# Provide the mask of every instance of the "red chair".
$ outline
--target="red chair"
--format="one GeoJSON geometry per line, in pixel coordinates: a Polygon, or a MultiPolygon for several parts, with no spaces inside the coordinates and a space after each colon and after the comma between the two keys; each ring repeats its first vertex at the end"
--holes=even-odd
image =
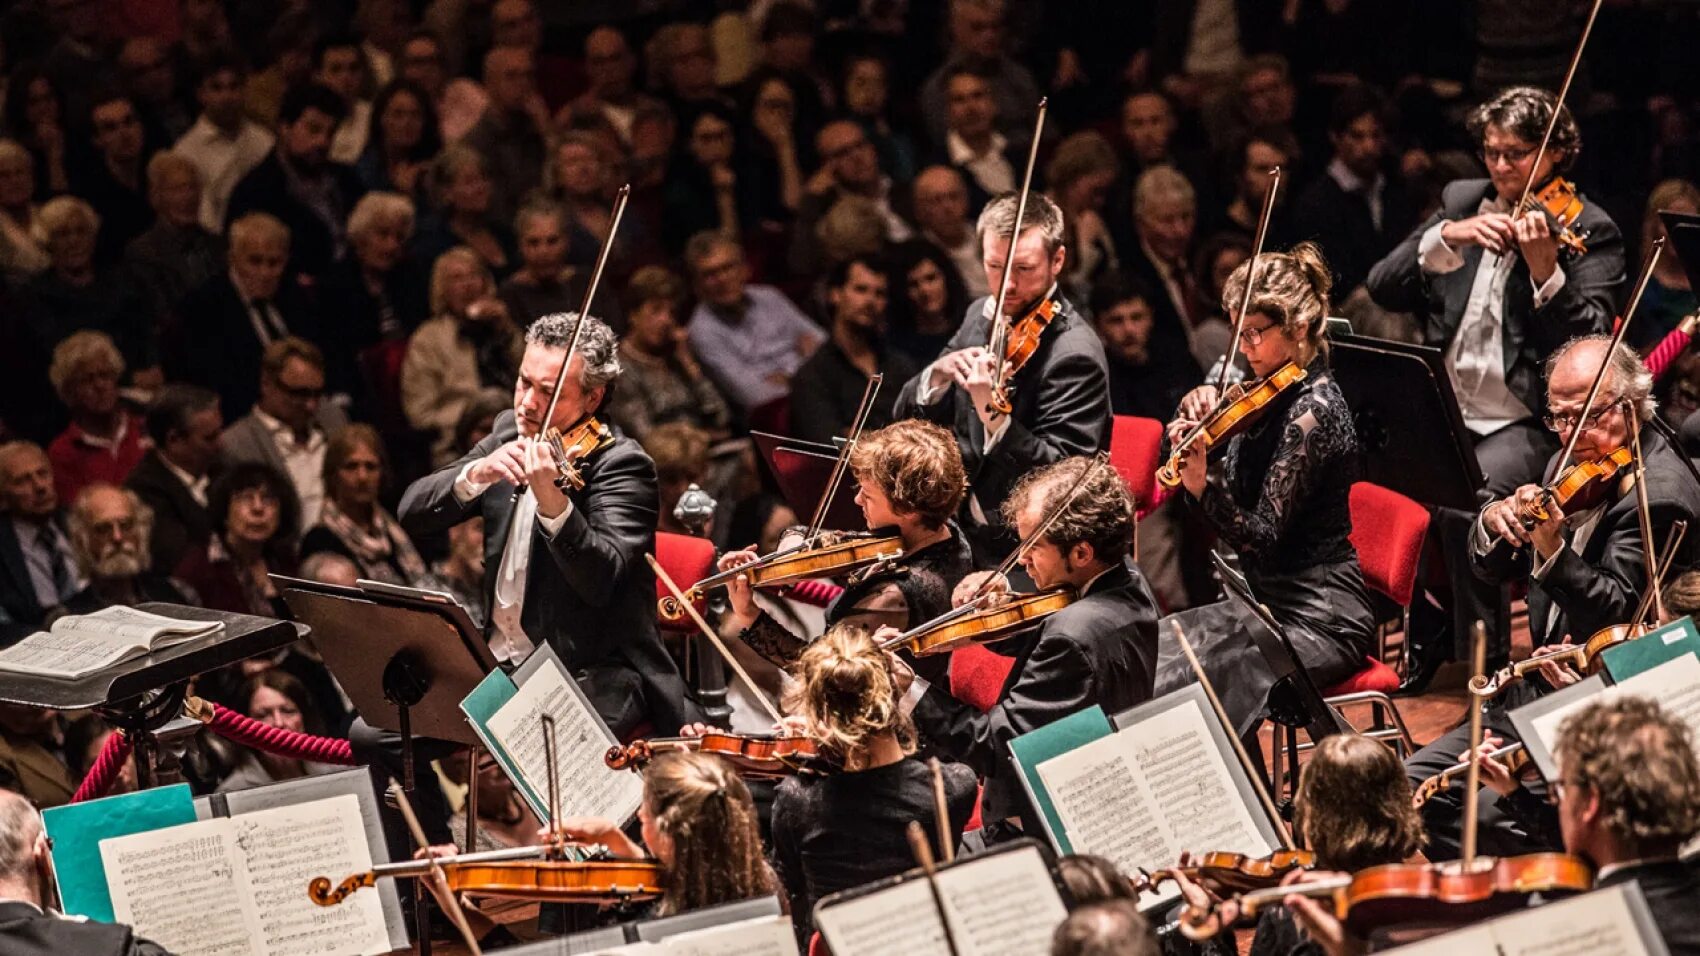
{"type": "Polygon", "coordinates": [[[983,712],[989,711],[1000,698],[1004,684],[1014,664],[1014,660],[980,645],[967,645],[952,652],[949,665],[950,691],[953,696],[983,712]]]}
{"type": "Polygon", "coordinates": [[[1163,424],[1155,419],[1117,415],[1113,419],[1110,447],[1110,462],[1127,484],[1137,504],[1139,516],[1147,515],[1157,504],[1155,473],[1159,465],[1158,459],[1163,435],[1163,424]]]}
{"type": "MultiPolygon", "coordinates": [[[[655,549],[657,560],[666,573],[682,590],[713,573],[716,557],[714,545],[707,539],[672,533],[657,531],[655,549]]],[[[662,630],[680,633],[696,633],[696,627],[688,616],[676,621],[669,621],[658,616],[657,623],[662,630]]],[[[656,584],[658,600],[670,594],[658,577],[656,584]]],[[[697,602],[697,611],[703,611],[702,602],[697,602]]]]}

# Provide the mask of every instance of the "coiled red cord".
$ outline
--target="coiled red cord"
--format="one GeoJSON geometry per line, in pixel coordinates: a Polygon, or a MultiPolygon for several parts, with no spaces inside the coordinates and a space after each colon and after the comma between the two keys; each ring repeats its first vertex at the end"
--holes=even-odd
{"type": "Polygon", "coordinates": [[[826,607],[844,591],[842,587],[823,580],[811,579],[798,582],[789,589],[785,596],[800,603],[818,607],[826,607]]]}
{"type": "Polygon", "coordinates": [[[132,752],[132,746],[128,737],[122,731],[109,734],[98,757],[70,801],[75,803],[97,798],[106,794],[132,752]]]}

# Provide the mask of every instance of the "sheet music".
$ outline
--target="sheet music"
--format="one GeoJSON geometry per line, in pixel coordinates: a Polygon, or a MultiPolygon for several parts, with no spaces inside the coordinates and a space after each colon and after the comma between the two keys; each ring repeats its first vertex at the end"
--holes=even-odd
{"type": "Polygon", "coordinates": [[[233,835],[226,819],[200,822],[101,841],[100,850],[112,896],[115,921],[135,927],[136,932],[180,956],[246,956],[263,953],[257,942],[259,928],[246,869],[239,855],[233,852],[233,835]]]}
{"type": "Polygon", "coordinates": [[[1644,956],[1650,951],[1642,930],[1621,888],[1615,887],[1523,910],[1462,930],[1444,934],[1390,951],[1405,956],[1456,956],[1460,954],[1495,953],[1501,956],[1644,956]]]}
{"type": "Polygon", "coordinates": [[[1211,734],[1206,713],[1191,699],[1078,749],[1038,764],[1038,773],[1052,799],[1074,852],[1103,855],[1127,873],[1140,868],[1152,870],[1174,865],[1182,852],[1226,851],[1261,856],[1275,849],[1258,829],[1211,734]]]}
{"type": "Polygon", "coordinates": [[[1598,694],[1582,698],[1534,718],[1529,724],[1549,752],[1553,752],[1559,729],[1565,719],[1586,706],[1598,701],[1611,700],[1626,694],[1642,696],[1657,702],[1669,713],[1686,723],[1700,742],[1700,655],[1684,654],[1641,673],[1632,676],[1598,694]]]}
{"type": "Polygon", "coordinates": [[[119,605],[115,605],[92,613],[62,617],[53,624],[52,631],[59,632],[68,630],[86,634],[104,635],[147,643],[161,634],[204,634],[223,628],[222,622],[188,620],[172,618],[119,605]]]}
{"type": "Polygon", "coordinates": [[[391,951],[380,898],[376,892],[357,892],[337,906],[321,907],[309,900],[305,889],[311,878],[332,873],[334,878],[371,869],[372,861],[356,795],[346,794],[332,798],[235,816],[228,819],[245,861],[266,951],[273,956],[361,956],[391,951]]]}
{"type": "Polygon", "coordinates": [[[488,732],[512,759],[525,785],[537,796],[539,820],[548,816],[548,781],[545,743],[540,717],[546,713],[555,720],[555,750],[562,816],[597,816],[623,822],[636,812],[642,800],[642,778],[633,772],[609,770],[603,759],[611,743],[581,698],[570,690],[566,676],[557,666],[545,666],[537,669],[515,695],[489,718],[488,732]]]}
{"type": "Polygon", "coordinates": [[[782,915],[742,921],[680,934],[658,941],[661,951],[678,956],[797,956],[796,932],[790,919],[782,915]]]}
{"type": "MultiPolygon", "coordinates": [[[[878,956],[882,954],[903,953],[907,956],[950,956],[927,883],[917,879],[815,910],[815,924],[827,939],[834,956],[878,956]]],[[[968,956],[964,949],[959,956],[968,956]]]]}

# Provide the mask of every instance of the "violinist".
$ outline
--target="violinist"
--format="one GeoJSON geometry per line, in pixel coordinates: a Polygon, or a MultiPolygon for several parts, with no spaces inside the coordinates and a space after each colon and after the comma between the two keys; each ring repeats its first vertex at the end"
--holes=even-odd
{"type": "MultiPolygon", "coordinates": [[[[1004,504],[1001,517],[1026,540],[1053,512],[1057,519],[1021,556],[1021,565],[1038,589],[1068,588],[1079,596],[1072,604],[1044,618],[1037,628],[993,647],[1015,659],[997,702],[985,713],[951,696],[947,689],[917,677],[910,685],[911,669],[899,658],[894,665],[900,686],[915,702],[912,715],[923,740],[978,771],[984,779],[983,812],[987,842],[996,842],[1039,831],[1009,757],[1009,740],[1095,704],[1113,714],[1150,699],[1157,654],[1157,609],[1147,584],[1130,559],[1135,503],[1116,471],[1088,458],[1069,458],[1023,476],[1004,504]]],[[[971,576],[957,590],[965,593],[976,580],[971,576]]],[[[884,629],[875,640],[889,639],[893,632],[884,629]]]]}
{"type": "MultiPolygon", "coordinates": [[[[1289,252],[1260,255],[1244,322],[1239,350],[1260,380],[1291,363],[1306,375],[1280,392],[1250,427],[1229,439],[1222,455],[1187,454],[1180,474],[1186,502],[1198,510],[1223,543],[1237,552],[1251,590],[1284,627],[1299,660],[1319,687],[1334,684],[1358,671],[1373,648],[1374,617],[1352,542],[1349,490],[1358,472],[1358,444],[1349,407],[1328,368],[1325,325],[1331,276],[1316,246],[1304,242],[1289,252]]],[[[1274,677],[1252,641],[1252,629],[1260,627],[1239,604],[1226,600],[1175,614],[1193,641],[1230,717],[1242,735],[1261,718],[1274,677]]],[[[1215,385],[1209,383],[1188,393],[1168,431],[1172,442],[1188,433],[1219,404],[1215,385]]],[[[1166,626],[1156,688],[1159,695],[1195,681],[1195,675],[1166,626]]],[[[1249,261],[1232,272],[1221,296],[1225,309],[1238,310],[1245,298],[1249,261]]]]}
{"type": "MultiPolygon", "coordinates": [[[[1569,111],[1548,91],[1518,86],[1503,91],[1471,112],[1466,124],[1489,178],[1453,181],[1442,190],[1441,207],[1373,268],[1365,285],[1378,306],[1419,316],[1424,344],[1443,349],[1449,376],[1492,498],[1536,479],[1558,445],[1540,425],[1542,362],[1568,338],[1606,329],[1625,270],[1623,238],[1601,206],[1584,201],[1575,230],[1585,234],[1586,253],[1562,251],[1549,216],[1541,209],[1515,210],[1527,187],[1538,192],[1574,163],[1582,146],[1579,130],[1569,111]],[[1556,105],[1559,113],[1546,149],[1539,148],[1556,105]]],[[[1437,509],[1436,531],[1447,565],[1453,603],[1450,633],[1426,638],[1408,683],[1418,693],[1446,659],[1464,659],[1470,625],[1479,618],[1488,626],[1490,670],[1507,660],[1510,640],[1508,591],[1478,582],[1464,558],[1473,514],[1455,509],[1437,509]]]]}
{"type": "MultiPolygon", "coordinates": [[[[1546,507],[1547,519],[1524,528],[1524,505],[1541,495],[1541,485],[1527,484],[1485,506],[1473,527],[1468,555],[1475,573],[1496,586],[1522,577],[1528,580],[1528,618],[1532,644],[1541,650],[1583,643],[1601,629],[1628,622],[1641,602],[1648,579],[1637,494],[1631,493],[1632,466],[1601,484],[1597,500],[1573,499],[1570,512],[1551,503],[1546,507]]],[[[1700,490],[1674,448],[1654,429],[1636,427],[1657,413],[1650,395],[1651,376],[1632,350],[1621,344],[1613,354],[1605,336],[1586,336],[1562,345],[1548,362],[1546,421],[1563,442],[1580,426],[1571,462],[1549,462],[1548,479],[1569,464],[1599,460],[1637,440],[1646,459],[1648,515],[1653,542],[1665,542],[1675,521],[1695,522],[1700,513],[1700,490]],[[1584,423],[1576,420],[1602,364],[1606,364],[1595,405],[1584,423]]],[[[1567,664],[1546,662],[1541,679],[1516,682],[1498,696],[1486,715],[1488,729],[1501,740],[1516,740],[1506,712],[1542,694],[1548,685],[1575,679],[1567,664]]],[[[1484,852],[1505,856],[1549,847],[1507,818],[1500,799],[1483,799],[1480,820],[1484,852]]],[[[1423,808],[1432,859],[1456,857],[1463,796],[1456,787],[1429,800],[1423,808]]],[[[1468,726],[1461,726],[1412,756],[1405,764],[1414,784],[1444,770],[1469,749],[1468,726]]],[[[1673,574],[1691,569],[1700,558],[1700,548],[1686,535],[1673,563],[1673,574]]]]}
{"type": "MultiPolygon", "coordinates": [[[[971,549],[953,518],[965,494],[967,480],[955,440],[945,428],[925,421],[905,420],[863,435],[851,452],[848,468],[858,487],[856,498],[869,528],[893,529],[902,542],[903,557],[868,572],[849,575],[844,592],[826,610],[827,625],[857,622],[871,628],[886,625],[907,629],[949,610],[952,590],[973,568],[971,549]]],[[[807,643],[756,605],[747,579],[740,577],[727,584],[731,619],[748,646],[782,668],[797,658],[807,643]]],[[[730,570],[757,559],[754,551],[744,550],[722,555],[718,570],[730,570]]]]}
{"type": "Polygon", "coordinates": [[[1107,367],[1103,347],[1092,327],[1058,291],[1057,283],[1066,262],[1063,213],[1043,194],[1033,193],[1028,200],[1019,237],[1013,237],[1019,195],[1007,194],[989,202],[978,219],[977,235],[984,268],[993,295],[972,302],[961,325],[938,358],[905,385],[894,410],[897,418],[921,417],[953,430],[972,484],[961,518],[983,564],[993,564],[1016,542],[998,519],[1000,505],[1023,474],[1069,456],[1094,454],[1108,446],[1111,422],[1107,367]],[[1003,357],[988,352],[998,288],[1011,254],[1014,258],[998,322],[1020,323],[1049,303],[1052,317],[1042,328],[1037,349],[1008,379],[1011,413],[1002,415],[993,405],[994,386],[1003,357]]]}
{"type": "MultiPolygon", "coordinates": [[[[826,775],[793,775],[780,783],[773,804],[771,822],[775,867],[788,898],[801,945],[813,931],[812,916],[814,903],[825,895],[903,873],[915,865],[905,830],[910,821],[920,821],[930,836],[939,832],[932,774],[926,764],[912,756],[915,748],[915,727],[901,708],[888,660],[859,623],[838,623],[802,653],[784,703],[788,713],[802,720],[826,757],[843,769],[826,775]]],[[[955,840],[971,815],[977,794],[975,772],[960,764],[946,764],[941,767],[949,818],[946,829],[955,840]]]]}
{"type": "MultiPolygon", "coordinates": [[[[654,577],[641,555],[653,551],[658,496],[654,463],[635,441],[621,436],[576,463],[585,486],[567,493],[556,485],[561,472],[551,448],[538,438],[547,426],[567,430],[598,411],[621,369],[615,335],[603,321],[590,316],[563,378],[560,374],[579,318],[574,312],[542,316],[528,328],[512,409],[496,417],[494,431],[462,458],[411,484],[398,509],[401,523],[415,536],[434,534],[479,515],[484,518],[488,641],[497,660],[516,665],[545,641],[554,648],[611,731],[622,738],[643,723],[674,728],[697,718],[677,669],[661,643],[655,621],[654,577]],[[551,420],[544,422],[558,377],[563,384],[551,420]]],[[[426,786],[414,800],[432,843],[448,842],[439,788],[426,786]]],[[[399,768],[399,745],[358,722],[350,738],[393,771],[399,768]]]]}

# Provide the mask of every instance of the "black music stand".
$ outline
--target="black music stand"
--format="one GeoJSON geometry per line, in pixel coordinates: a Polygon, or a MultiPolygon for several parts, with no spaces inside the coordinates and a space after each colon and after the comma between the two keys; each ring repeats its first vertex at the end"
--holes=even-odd
{"type": "MultiPolygon", "coordinates": [[[[757,431],[752,434],[761,457],[766,464],[787,504],[805,522],[812,518],[834,470],[839,451],[838,446],[804,441],[757,431]]],[[[869,531],[860,508],[855,502],[856,488],[847,475],[838,488],[827,510],[822,529],[838,531],[869,531]]]]}
{"type": "Polygon", "coordinates": [[[132,743],[139,789],[179,781],[179,744],[192,736],[201,724],[181,716],[191,678],[257,655],[272,653],[308,635],[307,627],[275,619],[160,602],[137,605],[139,610],[183,620],[223,622],[222,631],[161,647],[153,653],[117,663],[100,671],[75,680],[0,672],[0,700],[20,705],[65,711],[92,709],[121,730],[132,743]],[[170,751],[159,746],[169,740],[170,751]]]}
{"type": "Polygon", "coordinates": [[[1669,237],[1669,243],[1693,286],[1700,288],[1700,215],[1664,210],[1659,215],[1669,237]]]}
{"type": "Polygon", "coordinates": [[[1478,493],[1486,483],[1474,453],[1474,444],[1465,428],[1441,349],[1349,334],[1332,337],[1331,368],[1351,410],[1362,456],[1362,478],[1426,504],[1475,512],[1480,506],[1478,493]]]}

